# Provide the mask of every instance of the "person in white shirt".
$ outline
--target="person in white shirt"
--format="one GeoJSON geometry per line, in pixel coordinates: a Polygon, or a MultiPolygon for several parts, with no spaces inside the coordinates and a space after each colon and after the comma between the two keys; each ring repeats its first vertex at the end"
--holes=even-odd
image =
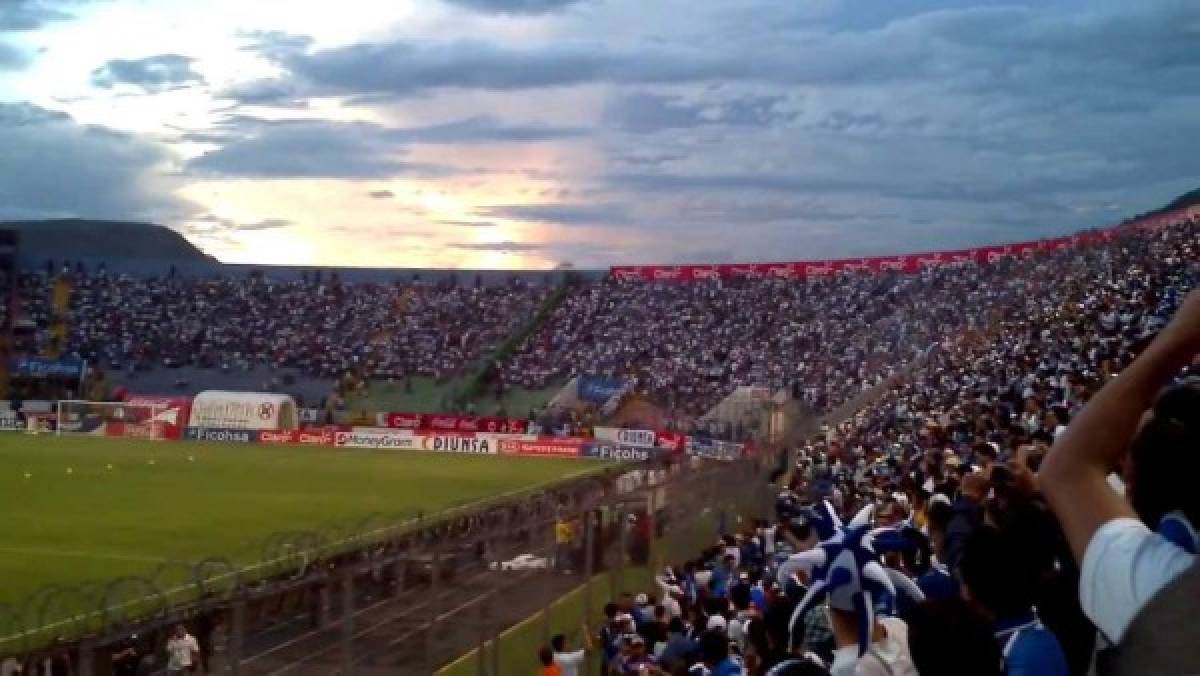
{"type": "Polygon", "coordinates": [[[1121,374],[1106,383],[1056,440],[1039,471],[1039,485],[1058,518],[1080,567],[1080,599],[1083,610],[1110,642],[1118,644],[1140,610],[1160,590],[1194,564],[1194,555],[1155,532],[1164,516],[1176,508],[1196,523],[1200,508],[1194,483],[1200,466],[1196,447],[1200,417],[1200,385],[1183,385],[1159,394],[1162,387],[1200,354],[1200,291],[1190,292],[1172,321],[1121,374]],[[1112,488],[1107,475],[1124,460],[1127,499],[1112,488]]]}
{"type": "Polygon", "coordinates": [[[566,643],[564,635],[558,634],[551,638],[551,648],[553,652],[553,662],[560,667],[562,676],[581,676],[585,667],[587,651],[592,649],[590,633],[585,625],[582,632],[585,644],[584,648],[573,651],[566,650],[566,643]]]}
{"type": "Polygon", "coordinates": [[[864,655],[858,656],[858,622],[853,613],[830,608],[828,610],[837,648],[834,653],[834,659],[829,671],[832,676],[919,676],[909,651],[907,626],[900,618],[880,617],[875,620],[870,647],[864,655]]]}
{"type": "Polygon", "coordinates": [[[200,650],[197,640],[189,634],[184,626],[180,624],[175,627],[174,635],[166,642],[166,650],[168,659],[167,666],[167,672],[169,676],[176,676],[184,674],[196,673],[199,666],[200,650]]]}

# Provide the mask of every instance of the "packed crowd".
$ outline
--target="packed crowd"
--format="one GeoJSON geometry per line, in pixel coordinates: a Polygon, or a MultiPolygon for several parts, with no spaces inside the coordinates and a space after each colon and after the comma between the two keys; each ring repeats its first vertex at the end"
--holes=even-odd
{"type": "MultiPolygon", "coordinates": [[[[927,269],[916,275],[855,273],[798,281],[775,279],[727,280],[686,284],[609,281],[587,287],[564,302],[539,333],[530,338],[502,372],[508,383],[536,388],[578,375],[598,375],[636,381],[638,389],[666,405],[698,416],[738,386],[765,386],[774,390],[786,388],[824,412],[887,379],[930,347],[948,337],[982,331],[1024,305],[1035,291],[1060,278],[1060,272],[1102,253],[1084,254],[1071,250],[1022,259],[1008,259],[989,265],[967,263],[927,269]]],[[[1120,243],[1094,251],[1120,251],[1120,243]]]]}
{"type": "MultiPolygon", "coordinates": [[[[974,301],[989,305],[993,322],[939,341],[917,368],[889,382],[870,405],[796,449],[794,466],[777,480],[776,517],[728,535],[701,556],[659,576],[657,588],[610,604],[593,648],[607,676],[668,674],[735,675],[1044,675],[1200,673],[1200,633],[1193,628],[1200,569],[1194,565],[1200,509],[1194,487],[1200,456],[1200,291],[1194,291],[1200,278],[1200,224],[1188,224],[1101,247],[1021,262],[999,289],[977,291],[974,301]],[[877,557],[894,582],[895,594],[872,600],[875,613],[865,629],[848,596],[834,593],[805,613],[795,613],[808,592],[830,582],[799,565],[821,542],[825,506],[847,519],[867,506],[873,526],[890,529],[892,550],[877,557]]],[[[558,636],[539,656],[544,674],[575,674],[586,652],[568,650],[558,636]]]]}
{"type": "MultiPolygon", "coordinates": [[[[245,370],[264,365],[293,369],[310,376],[340,378],[349,371],[378,379],[419,375],[446,379],[462,372],[507,337],[534,312],[550,290],[545,286],[515,281],[499,286],[404,283],[400,284],[352,283],[315,276],[299,281],[281,281],[259,276],[236,279],[136,278],[130,276],[70,269],[51,274],[27,273],[19,279],[20,316],[45,329],[51,318],[50,299],[53,282],[61,273],[71,276],[69,332],[64,350],[105,368],[132,369],[180,366],[245,370]]],[[[42,345],[49,339],[44,330],[38,340],[42,345]]]]}

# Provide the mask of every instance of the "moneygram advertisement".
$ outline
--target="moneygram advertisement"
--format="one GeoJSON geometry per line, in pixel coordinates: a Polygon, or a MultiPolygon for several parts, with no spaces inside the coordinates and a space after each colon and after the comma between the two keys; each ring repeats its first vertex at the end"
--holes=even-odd
{"type": "Polygon", "coordinates": [[[364,449],[409,450],[419,449],[418,440],[410,431],[398,430],[381,430],[366,428],[356,428],[350,431],[339,431],[334,433],[334,445],[338,447],[364,449]]]}

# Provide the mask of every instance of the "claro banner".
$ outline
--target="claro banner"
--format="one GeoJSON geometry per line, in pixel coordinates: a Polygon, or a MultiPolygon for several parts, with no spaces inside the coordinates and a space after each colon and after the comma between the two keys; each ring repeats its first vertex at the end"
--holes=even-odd
{"type": "Polygon", "coordinates": [[[334,446],[336,441],[337,429],[308,428],[300,430],[262,431],[257,432],[259,443],[268,444],[293,444],[334,446]]]}

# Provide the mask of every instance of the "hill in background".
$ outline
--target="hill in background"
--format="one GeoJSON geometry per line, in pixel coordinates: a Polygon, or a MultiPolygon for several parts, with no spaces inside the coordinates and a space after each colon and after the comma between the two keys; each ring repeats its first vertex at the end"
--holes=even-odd
{"type": "Polygon", "coordinates": [[[135,259],[209,262],[216,260],[197,248],[177,232],[161,225],[145,223],[80,219],[60,219],[54,220],[19,221],[0,222],[0,229],[17,230],[20,238],[19,246],[22,257],[60,260],[89,259],[135,259]]]}

